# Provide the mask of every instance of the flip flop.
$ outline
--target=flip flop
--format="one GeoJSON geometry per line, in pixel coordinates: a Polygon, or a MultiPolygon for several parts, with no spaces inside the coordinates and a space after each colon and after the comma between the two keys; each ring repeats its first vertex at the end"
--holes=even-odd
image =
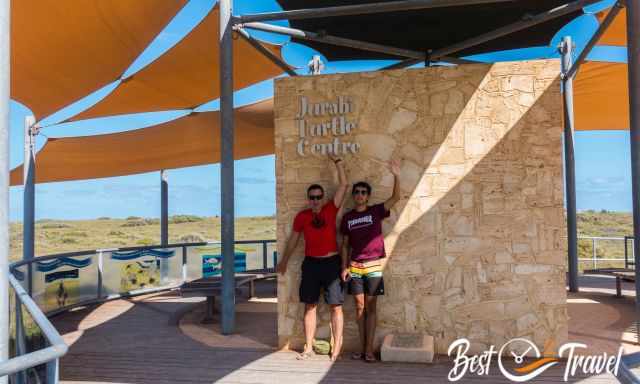
{"type": "Polygon", "coordinates": [[[351,354],[351,359],[356,360],[362,360],[364,356],[364,354],[360,352],[355,352],[351,354]]]}
{"type": "Polygon", "coordinates": [[[314,353],[313,351],[306,351],[308,352],[303,352],[298,354],[296,357],[297,360],[306,360],[312,357],[314,353]]]}
{"type": "Polygon", "coordinates": [[[365,353],[364,358],[365,362],[370,363],[376,362],[376,359],[374,355],[373,354],[365,353]]]}

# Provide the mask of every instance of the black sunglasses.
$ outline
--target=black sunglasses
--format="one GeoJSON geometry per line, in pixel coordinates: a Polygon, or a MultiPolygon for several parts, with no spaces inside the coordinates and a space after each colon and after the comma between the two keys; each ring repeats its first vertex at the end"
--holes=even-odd
{"type": "Polygon", "coordinates": [[[368,191],[366,190],[357,189],[351,194],[356,195],[360,194],[362,195],[366,195],[364,196],[368,195],[368,191]]]}
{"type": "Polygon", "coordinates": [[[310,195],[308,196],[309,200],[318,200],[318,201],[322,199],[323,197],[323,195],[310,195]]]}

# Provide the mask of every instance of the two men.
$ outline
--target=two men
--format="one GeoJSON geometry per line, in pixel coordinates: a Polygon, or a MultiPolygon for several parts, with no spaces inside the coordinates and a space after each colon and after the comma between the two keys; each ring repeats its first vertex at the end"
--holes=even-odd
{"type": "Polygon", "coordinates": [[[340,184],[333,199],[326,203],[322,200],[325,196],[322,187],[316,184],[310,186],[307,191],[310,208],[299,212],[294,221],[292,233],[287,241],[282,259],[277,267],[278,272],[285,274],[289,259],[299,240],[300,234],[304,232],[305,244],[305,258],[302,265],[302,277],[300,287],[300,300],[305,303],[304,323],[306,344],[302,353],[298,355],[298,359],[306,359],[311,356],[316,324],[316,310],[321,288],[323,288],[325,301],[331,306],[334,345],[332,349],[331,358],[334,362],[339,356],[342,346],[343,315],[341,306],[344,300],[343,283],[349,283],[349,291],[355,298],[358,325],[362,349],[359,353],[354,354],[353,358],[364,358],[367,362],[376,361],[373,352],[373,341],[375,333],[377,296],[384,294],[384,285],[382,277],[383,261],[385,255],[381,221],[389,215],[389,209],[400,199],[399,176],[399,163],[395,161],[391,163],[390,169],[394,177],[394,188],[392,197],[380,205],[367,206],[371,192],[371,186],[364,182],[355,183],[352,190],[355,207],[343,217],[340,231],[344,235],[340,255],[337,255],[336,230],[336,218],[338,211],[344,200],[348,186],[341,159],[331,157],[338,168],[340,184]]]}

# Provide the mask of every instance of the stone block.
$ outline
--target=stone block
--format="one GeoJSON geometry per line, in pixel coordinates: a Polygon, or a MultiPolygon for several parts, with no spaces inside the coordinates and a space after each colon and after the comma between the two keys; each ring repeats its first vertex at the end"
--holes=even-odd
{"type": "Polygon", "coordinates": [[[395,334],[388,334],[384,339],[381,348],[381,360],[385,362],[425,363],[432,363],[434,355],[434,337],[426,334],[403,334],[397,333],[395,334]]]}

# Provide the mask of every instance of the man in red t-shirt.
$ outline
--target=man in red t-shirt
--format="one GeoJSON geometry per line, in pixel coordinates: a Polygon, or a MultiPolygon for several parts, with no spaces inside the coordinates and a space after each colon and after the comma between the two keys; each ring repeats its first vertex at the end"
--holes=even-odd
{"type": "Polygon", "coordinates": [[[341,275],[343,280],[349,280],[348,292],[354,296],[356,307],[356,313],[362,351],[355,354],[351,357],[358,359],[363,358],[368,362],[375,362],[373,341],[375,336],[377,296],[384,294],[384,283],[382,275],[384,265],[381,259],[386,257],[384,246],[384,237],[382,231],[382,220],[390,216],[390,209],[400,198],[399,174],[400,170],[399,162],[394,160],[390,164],[390,170],[394,177],[393,195],[383,203],[369,206],[368,202],[371,194],[371,186],[365,182],[359,182],[354,185],[352,191],[355,207],[343,216],[340,228],[343,235],[343,239],[341,251],[344,267],[341,275]]]}
{"type": "Polygon", "coordinates": [[[336,239],[337,231],[336,227],[337,213],[344,200],[348,186],[342,159],[330,156],[338,169],[339,185],[333,198],[326,202],[322,186],[315,184],[308,187],[307,192],[309,208],[298,213],[294,220],[293,229],[286,243],[282,258],[277,267],[277,271],[282,274],[286,272],[288,261],[302,234],[305,242],[305,256],[302,266],[302,276],[299,289],[300,301],[305,303],[304,323],[306,343],[303,352],[298,355],[298,359],[303,360],[309,358],[313,352],[312,348],[316,327],[316,315],[321,289],[324,289],[324,301],[331,306],[331,318],[334,343],[331,353],[331,358],[334,362],[339,355],[342,347],[343,319],[342,305],[344,301],[343,284],[341,273],[343,266],[339,253],[336,239]]]}

